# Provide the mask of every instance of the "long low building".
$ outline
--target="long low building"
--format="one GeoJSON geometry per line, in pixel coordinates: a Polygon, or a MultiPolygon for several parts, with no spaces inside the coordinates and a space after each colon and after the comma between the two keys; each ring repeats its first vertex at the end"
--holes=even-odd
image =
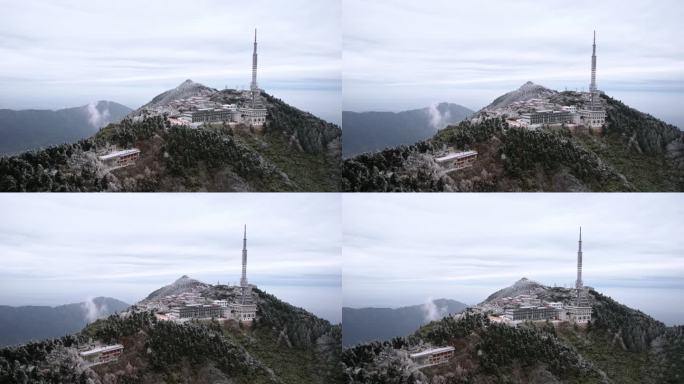
{"type": "Polygon", "coordinates": [[[124,346],[120,344],[115,344],[95,348],[85,351],[80,352],[79,355],[83,360],[86,366],[90,367],[92,366],[118,361],[119,356],[123,353],[124,346]]]}
{"type": "Polygon", "coordinates": [[[423,368],[440,364],[446,363],[452,358],[454,354],[455,348],[451,346],[446,347],[434,348],[423,351],[416,353],[410,354],[409,356],[418,366],[418,368],[423,368]]]}
{"type": "Polygon", "coordinates": [[[517,308],[509,308],[504,311],[504,316],[513,321],[529,321],[552,320],[559,320],[559,309],[549,306],[522,306],[517,308]]]}
{"type": "Polygon", "coordinates": [[[551,110],[540,110],[521,114],[521,121],[529,125],[554,124],[573,123],[573,114],[568,110],[561,110],[557,111],[551,110]]]}
{"type": "Polygon", "coordinates": [[[179,308],[179,318],[196,318],[200,319],[213,318],[218,318],[223,317],[223,308],[218,305],[213,305],[196,304],[192,305],[187,305],[179,308]]]}
{"type": "Polygon", "coordinates": [[[136,148],[127,149],[116,151],[98,157],[98,159],[104,163],[107,167],[112,168],[118,168],[125,167],[130,165],[134,165],[139,158],[141,151],[136,148]]]}
{"type": "Polygon", "coordinates": [[[478,153],[472,149],[468,151],[458,152],[450,152],[443,156],[435,158],[436,162],[447,169],[447,171],[451,171],[463,169],[472,166],[477,158],[478,153]]]}
{"type": "Polygon", "coordinates": [[[228,122],[235,121],[239,112],[234,109],[218,109],[209,108],[205,109],[199,109],[190,113],[192,123],[201,123],[224,122],[222,121],[228,122]]]}
{"type": "Polygon", "coordinates": [[[222,108],[204,108],[182,114],[181,118],[188,120],[192,123],[210,123],[225,122],[242,123],[253,126],[262,126],[266,123],[267,110],[261,106],[253,108],[249,107],[244,107],[238,108],[233,105],[222,108]]]}

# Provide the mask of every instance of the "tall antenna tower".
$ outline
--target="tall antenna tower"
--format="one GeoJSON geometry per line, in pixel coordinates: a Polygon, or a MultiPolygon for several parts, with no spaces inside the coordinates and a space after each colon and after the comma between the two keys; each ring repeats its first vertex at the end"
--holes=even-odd
{"type": "Polygon", "coordinates": [[[582,249],[582,245],[581,228],[580,226],[579,239],[578,245],[577,260],[577,272],[576,289],[580,290],[581,289],[583,288],[582,273],[582,256],[583,258],[582,249]]]}
{"type": "Polygon", "coordinates": [[[247,243],[246,234],[246,226],[245,224],[244,229],[243,245],[242,256],[242,274],[240,282],[241,287],[246,287],[248,284],[246,273],[247,267],[247,254],[246,241],[247,243]]]}

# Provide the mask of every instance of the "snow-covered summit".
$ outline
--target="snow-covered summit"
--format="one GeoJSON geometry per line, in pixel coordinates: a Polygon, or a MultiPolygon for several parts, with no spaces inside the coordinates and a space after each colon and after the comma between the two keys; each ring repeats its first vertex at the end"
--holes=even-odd
{"type": "Polygon", "coordinates": [[[189,277],[190,276],[184,275],[171,284],[158,289],[149,294],[145,300],[151,300],[156,298],[179,294],[194,291],[201,291],[211,286],[210,285],[189,277]]]}
{"type": "Polygon", "coordinates": [[[199,83],[194,82],[189,79],[187,79],[176,87],[160,94],[155,97],[149,102],[131,114],[131,115],[135,116],[141,113],[142,111],[167,106],[172,102],[178,100],[187,99],[193,97],[204,97],[208,98],[219,91],[199,83]]]}
{"type": "Polygon", "coordinates": [[[536,282],[523,277],[512,285],[495,292],[488,297],[484,302],[487,302],[505,297],[513,297],[518,295],[529,294],[536,294],[542,292],[546,290],[545,286],[536,282]]]}
{"type": "Polygon", "coordinates": [[[536,84],[530,81],[528,81],[519,88],[503,95],[495,99],[491,104],[484,108],[484,110],[494,110],[507,107],[509,105],[515,102],[522,101],[526,101],[532,99],[543,99],[548,98],[558,93],[557,91],[549,89],[541,85],[536,84]]]}

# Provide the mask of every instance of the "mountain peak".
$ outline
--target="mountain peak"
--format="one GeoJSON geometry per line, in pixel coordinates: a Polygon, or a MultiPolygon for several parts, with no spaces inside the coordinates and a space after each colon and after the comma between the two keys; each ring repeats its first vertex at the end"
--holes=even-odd
{"type": "Polygon", "coordinates": [[[492,110],[502,108],[504,108],[513,103],[537,98],[546,98],[556,94],[557,92],[535,83],[528,81],[519,88],[503,95],[495,99],[491,104],[484,108],[484,110],[492,110]]]}
{"type": "Polygon", "coordinates": [[[217,90],[195,82],[190,79],[187,79],[175,88],[166,91],[156,96],[149,102],[131,114],[133,116],[138,115],[140,111],[150,108],[162,106],[166,106],[173,101],[187,98],[195,96],[204,96],[208,97],[213,95],[218,92],[217,90]]]}
{"type": "Polygon", "coordinates": [[[211,286],[198,280],[191,278],[187,275],[183,275],[171,284],[162,287],[154,291],[147,296],[143,301],[152,299],[158,297],[162,297],[181,293],[196,290],[201,290],[211,286]]]}
{"type": "Polygon", "coordinates": [[[202,283],[197,280],[192,278],[191,278],[187,275],[183,275],[175,281],[172,285],[176,286],[183,285],[198,283],[202,283]]]}
{"type": "Polygon", "coordinates": [[[193,82],[191,79],[187,79],[179,85],[176,89],[183,90],[181,89],[186,89],[200,84],[193,82]]]}
{"type": "Polygon", "coordinates": [[[518,91],[528,92],[531,91],[551,91],[551,90],[543,86],[544,85],[537,84],[531,81],[528,81],[519,87],[518,91]]]}
{"type": "Polygon", "coordinates": [[[525,277],[524,276],[512,285],[508,287],[499,290],[489,296],[485,301],[486,302],[496,299],[504,297],[512,297],[521,294],[527,294],[533,291],[538,291],[546,289],[542,284],[536,282],[525,277]]]}
{"type": "Polygon", "coordinates": [[[540,284],[536,282],[525,277],[522,277],[522,278],[515,282],[512,286],[514,288],[523,288],[533,286],[539,286],[540,284]]]}
{"type": "Polygon", "coordinates": [[[522,90],[531,89],[537,87],[539,87],[540,86],[536,84],[531,81],[528,81],[522,85],[519,89],[522,90]]]}

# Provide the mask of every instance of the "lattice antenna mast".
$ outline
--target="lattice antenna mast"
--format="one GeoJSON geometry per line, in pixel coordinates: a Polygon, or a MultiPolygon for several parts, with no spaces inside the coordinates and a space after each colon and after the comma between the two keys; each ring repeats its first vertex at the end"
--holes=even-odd
{"type": "Polygon", "coordinates": [[[247,266],[247,250],[246,245],[247,241],[246,236],[246,226],[245,224],[244,229],[243,245],[242,256],[242,277],[241,275],[240,285],[245,288],[248,284],[247,275],[246,276],[247,266]]]}

